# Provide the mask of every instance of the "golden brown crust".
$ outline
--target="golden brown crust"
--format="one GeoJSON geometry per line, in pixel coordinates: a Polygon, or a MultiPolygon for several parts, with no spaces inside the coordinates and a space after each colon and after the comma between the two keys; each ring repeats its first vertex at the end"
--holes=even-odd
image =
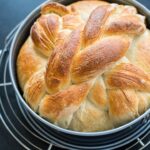
{"type": "Polygon", "coordinates": [[[94,9],[99,6],[104,5],[108,5],[108,3],[103,1],[99,1],[95,0],[95,1],[93,0],[92,2],[86,1],[82,1],[76,2],[70,5],[69,8],[72,12],[76,12],[80,14],[81,18],[86,21],[88,21],[86,20],[90,17],[89,16],[94,9]]]}
{"type": "Polygon", "coordinates": [[[29,78],[33,75],[33,73],[37,71],[44,66],[45,66],[46,61],[45,58],[44,58],[40,56],[39,55],[34,49],[34,46],[31,39],[29,37],[22,47],[18,56],[17,61],[17,73],[20,85],[23,90],[25,84],[29,78]]]}
{"type": "Polygon", "coordinates": [[[150,76],[147,74],[142,70],[134,65],[130,64],[121,64],[113,68],[113,69],[107,77],[106,81],[110,87],[126,89],[134,89],[143,91],[148,92],[150,92],[150,76]]]}
{"type": "Polygon", "coordinates": [[[61,16],[65,15],[69,13],[69,9],[68,11],[67,7],[65,7],[65,6],[55,2],[48,2],[48,3],[44,5],[41,9],[41,14],[55,13],[61,16]]]}
{"type": "Polygon", "coordinates": [[[117,126],[123,124],[132,120],[138,116],[138,106],[139,100],[134,90],[126,90],[116,89],[114,90],[109,90],[108,93],[110,107],[109,108],[109,112],[110,116],[113,121],[114,125],[117,126]]]}
{"type": "Polygon", "coordinates": [[[103,1],[82,1],[74,3],[67,7],[57,3],[50,2],[41,8],[41,16],[36,20],[31,29],[30,36],[20,50],[17,60],[17,72],[20,85],[25,99],[32,109],[51,122],[63,128],[84,132],[91,132],[107,130],[120,126],[136,118],[150,108],[150,31],[145,27],[144,16],[137,14],[136,7],[108,3],[103,1]]]}
{"type": "Polygon", "coordinates": [[[118,5],[116,8],[116,14],[126,15],[133,14],[133,15],[137,14],[137,10],[134,6],[126,5],[118,5]]]}
{"type": "Polygon", "coordinates": [[[52,50],[54,49],[56,40],[58,34],[59,26],[59,17],[56,15],[51,14],[53,15],[42,16],[36,21],[38,22],[35,22],[31,29],[31,37],[33,41],[35,46],[36,46],[37,50],[46,56],[49,56],[52,50]]]}
{"type": "Polygon", "coordinates": [[[84,84],[74,85],[67,89],[63,91],[61,91],[55,94],[50,95],[46,95],[42,100],[39,107],[39,111],[40,115],[45,117],[49,119],[50,121],[54,122],[58,120],[61,115],[61,113],[65,110],[63,109],[68,109],[69,107],[73,108],[71,110],[67,112],[68,114],[72,113],[77,110],[77,109],[84,100],[84,98],[88,93],[90,86],[90,84],[88,83],[82,83],[84,84]]]}
{"type": "Polygon", "coordinates": [[[63,16],[62,20],[63,18],[63,28],[65,29],[69,29],[74,30],[79,26],[81,26],[79,25],[83,22],[84,23],[81,18],[79,14],[73,13],[75,14],[70,14],[63,16]]]}
{"type": "Polygon", "coordinates": [[[55,92],[59,91],[59,90],[64,88],[65,86],[69,84],[70,80],[70,69],[73,58],[75,54],[79,51],[81,43],[81,31],[82,30],[78,29],[74,31],[73,31],[68,39],[61,45],[57,46],[55,50],[53,52],[49,60],[48,65],[46,71],[45,80],[48,92],[52,93],[55,92]]]}
{"type": "Polygon", "coordinates": [[[90,92],[89,91],[90,100],[97,106],[103,110],[108,110],[108,100],[105,84],[102,77],[99,77],[99,79],[97,79],[90,92]]]}
{"type": "Polygon", "coordinates": [[[98,38],[103,35],[101,34],[105,31],[104,30],[105,23],[113,9],[114,8],[109,5],[104,5],[100,6],[93,10],[93,11],[89,17],[89,18],[85,26],[84,30],[83,34],[84,32],[84,45],[87,46],[98,39],[98,38]]]}
{"type": "Polygon", "coordinates": [[[78,53],[75,57],[72,67],[72,81],[76,83],[86,81],[97,76],[98,75],[102,74],[106,68],[107,68],[114,62],[118,60],[122,57],[123,57],[125,53],[128,49],[129,47],[129,43],[127,39],[124,39],[118,36],[112,36],[110,37],[109,37],[99,41],[93,45],[90,46],[78,53]]]}
{"type": "Polygon", "coordinates": [[[149,94],[144,92],[145,93],[141,92],[137,92],[136,94],[137,94],[139,98],[139,102],[138,109],[139,114],[143,114],[150,106],[150,100],[148,102],[148,99],[150,99],[150,93],[149,94]]]}
{"type": "Polygon", "coordinates": [[[129,51],[128,55],[127,55],[130,61],[134,63],[138,66],[142,68],[144,70],[149,74],[150,74],[150,66],[149,68],[150,64],[150,32],[149,30],[145,30],[147,31],[143,33],[140,37],[136,39],[131,48],[129,51]]]}
{"type": "Polygon", "coordinates": [[[113,17],[115,18],[111,21],[110,22],[106,28],[107,32],[112,33],[110,34],[115,33],[120,33],[133,34],[137,35],[143,33],[145,30],[145,26],[143,22],[141,22],[140,17],[135,15],[136,16],[132,15],[123,15],[125,16],[121,16],[113,17]]]}
{"type": "Polygon", "coordinates": [[[24,94],[25,99],[27,99],[27,101],[31,107],[32,108],[36,111],[40,102],[42,98],[45,94],[46,90],[45,87],[44,76],[44,72],[43,70],[41,71],[36,73],[30,78],[29,79],[26,84],[24,90],[25,91],[24,94]]]}
{"type": "Polygon", "coordinates": [[[112,121],[111,121],[107,112],[103,111],[96,107],[91,103],[88,100],[80,106],[79,110],[75,113],[73,118],[70,124],[69,129],[72,129],[78,131],[85,132],[89,132],[102,131],[112,129],[114,127],[112,121]]]}

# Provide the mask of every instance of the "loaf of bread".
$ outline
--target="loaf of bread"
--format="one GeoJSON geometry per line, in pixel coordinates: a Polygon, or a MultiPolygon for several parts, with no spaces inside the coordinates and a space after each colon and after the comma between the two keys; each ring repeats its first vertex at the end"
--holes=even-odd
{"type": "Polygon", "coordinates": [[[19,82],[25,99],[32,109],[42,117],[54,124],[67,129],[84,132],[92,132],[112,129],[127,123],[133,120],[150,108],[150,31],[146,28],[145,21],[145,17],[137,13],[136,7],[114,4],[102,1],[80,1],[67,6],[58,3],[50,2],[41,7],[41,15],[35,22],[31,28],[30,35],[20,50],[17,60],[17,73],[19,82]]]}

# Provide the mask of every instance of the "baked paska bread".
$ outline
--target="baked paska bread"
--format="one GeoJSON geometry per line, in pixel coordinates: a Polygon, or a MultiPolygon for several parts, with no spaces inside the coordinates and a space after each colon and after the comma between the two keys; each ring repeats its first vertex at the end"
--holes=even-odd
{"type": "Polygon", "coordinates": [[[53,123],[64,128],[83,132],[100,131],[114,128],[124,124],[136,118],[150,108],[150,31],[146,28],[144,16],[137,14],[137,10],[132,6],[127,6],[115,4],[111,4],[103,1],[79,1],[68,6],[64,6],[58,3],[50,2],[41,8],[41,15],[35,22],[31,28],[30,35],[20,50],[17,60],[17,72],[20,85],[22,89],[24,98],[31,108],[41,116],[53,123]]]}

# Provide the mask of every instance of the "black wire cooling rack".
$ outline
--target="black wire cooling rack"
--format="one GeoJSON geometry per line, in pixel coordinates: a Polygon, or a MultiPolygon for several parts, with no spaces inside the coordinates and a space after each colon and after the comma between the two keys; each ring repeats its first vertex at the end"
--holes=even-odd
{"type": "MultiPolygon", "coordinates": [[[[40,150],[38,149],[46,150],[44,149],[50,150],[63,149],[52,144],[51,143],[45,136],[45,139],[43,134],[36,128],[35,127],[34,120],[31,119],[29,115],[25,115],[28,114],[24,112],[27,110],[19,108],[21,107],[21,106],[20,102],[17,97],[16,95],[10,79],[9,71],[8,66],[9,51],[12,40],[20,24],[18,24],[9,34],[6,38],[5,40],[4,47],[0,52],[0,109],[1,115],[0,113],[0,118],[2,122],[6,128],[13,137],[20,145],[26,149],[35,149],[40,150]]],[[[128,150],[150,150],[150,120],[148,126],[148,128],[149,128],[146,133],[139,137],[131,143],[119,149],[128,150]]]]}

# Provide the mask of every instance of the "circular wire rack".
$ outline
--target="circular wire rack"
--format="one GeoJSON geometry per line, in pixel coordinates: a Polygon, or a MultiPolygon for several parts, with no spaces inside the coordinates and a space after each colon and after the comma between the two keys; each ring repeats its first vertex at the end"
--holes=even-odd
{"type": "MultiPolygon", "coordinates": [[[[26,149],[35,149],[40,150],[38,149],[46,150],[63,149],[63,147],[61,148],[51,143],[51,142],[48,138],[44,136],[42,132],[36,128],[38,126],[30,116],[31,115],[26,115],[27,113],[25,109],[21,109],[21,104],[15,93],[10,77],[9,72],[8,66],[9,52],[10,46],[14,36],[17,30],[21,23],[20,23],[12,30],[6,38],[5,40],[4,47],[0,52],[0,104],[0,113],[1,111],[0,117],[1,121],[9,132],[13,137],[20,145],[26,149]]],[[[122,147],[118,149],[127,150],[141,150],[150,149],[150,116],[147,121],[149,122],[148,128],[146,132],[135,140],[129,144],[123,147],[122,147]]]]}

